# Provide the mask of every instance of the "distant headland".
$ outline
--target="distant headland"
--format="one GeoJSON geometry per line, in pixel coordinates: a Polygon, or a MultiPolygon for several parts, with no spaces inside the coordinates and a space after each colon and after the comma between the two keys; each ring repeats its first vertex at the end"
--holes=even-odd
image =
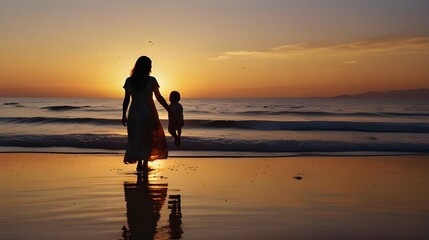
{"type": "Polygon", "coordinates": [[[425,88],[420,88],[422,89],[399,90],[385,91],[372,91],[354,95],[341,95],[333,97],[333,98],[338,99],[349,99],[347,98],[354,99],[408,99],[406,98],[413,99],[429,99],[429,89],[425,88]]]}

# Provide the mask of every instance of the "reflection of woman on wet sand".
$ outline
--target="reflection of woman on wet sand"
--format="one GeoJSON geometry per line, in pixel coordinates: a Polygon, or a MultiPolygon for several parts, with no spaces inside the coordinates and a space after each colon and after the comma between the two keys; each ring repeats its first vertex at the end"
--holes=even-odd
{"type": "Polygon", "coordinates": [[[180,239],[183,232],[182,230],[181,199],[180,195],[169,195],[168,208],[172,210],[169,216],[169,225],[157,229],[157,224],[161,216],[160,212],[167,196],[167,183],[149,183],[149,178],[147,173],[144,174],[137,174],[137,182],[124,182],[124,189],[127,213],[128,228],[123,226],[122,231],[122,235],[125,240],[138,239],[154,239],[159,233],[164,238],[168,236],[172,239],[180,239]]]}
{"type": "Polygon", "coordinates": [[[169,107],[167,103],[160,93],[158,83],[156,79],[150,75],[152,64],[151,59],[143,55],[137,61],[130,77],[126,79],[124,86],[125,94],[123,104],[123,109],[122,122],[124,126],[127,126],[128,140],[126,151],[124,158],[124,163],[134,163],[138,162],[137,167],[137,171],[147,170],[148,160],[165,159],[168,155],[166,139],[163,129],[160,123],[157,111],[153,99],[153,93],[161,105],[168,111],[169,107]],[[132,100],[131,105],[127,116],[127,112],[131,96],[132,100]]]}
{"type": "Polygon", "coordinates": [[[127,217],[129,230],[124,227],[123,230],[123,237],[126,239],[153,239],[156,233],[157,223],[160,218],[160,211],[165,201],[167,193],[167,184],[149,184],[149,182],[147,174],[137,174],[137,183],[124,182],[124,188],[127,211],[127,217]]]}

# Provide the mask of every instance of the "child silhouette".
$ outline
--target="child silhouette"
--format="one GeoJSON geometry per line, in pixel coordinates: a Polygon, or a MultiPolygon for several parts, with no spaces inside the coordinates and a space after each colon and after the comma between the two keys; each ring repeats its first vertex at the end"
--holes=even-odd
{"type": "Polygon", "coordinates": [[[183,109],[182,105],[179,102],[181,98],[180,93],[176,91],[172,91],[170,94],[169,98],[170,104],[169,108],[170,110],[168,116],[169,120],[168,129],[169,132],[175,139],[174,143],[176,146],[180,146],[181,140],[181,128],[184,126],[183,109]]]}

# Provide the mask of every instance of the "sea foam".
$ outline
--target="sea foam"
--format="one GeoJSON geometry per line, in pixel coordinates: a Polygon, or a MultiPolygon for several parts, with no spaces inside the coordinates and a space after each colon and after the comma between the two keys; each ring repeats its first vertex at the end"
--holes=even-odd
{"type": "MultiPolygon", "coordinates": [[[[429,143],[404,143],[400,141],[382,141],[374,142],[370,140],[366,142],[358,141],[342,141],[300,140],[270,140],[266,141],[256,140],[243,140],[220,138],[183,137],[182,144],[179,148],[173,146],[171,141],[169,147],[176,150],[201,151],[240,151],[263,152],[337,152],[358,151],[381,152],[410,152],[429,153],[429,143]]],[[[69,147],[87,149],[97,149],[122,150],[126,148],[127,139],[126,135],[110,134],[68,134],[66,135],[4,135],[0,136],[0,146],[28,147],[32,148],[37,147],[69,147]]]]}

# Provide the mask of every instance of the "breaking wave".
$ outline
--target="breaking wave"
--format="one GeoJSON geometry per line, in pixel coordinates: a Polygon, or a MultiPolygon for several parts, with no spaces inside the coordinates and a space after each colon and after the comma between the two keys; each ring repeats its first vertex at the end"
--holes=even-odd
{"type": "Polygon", "coordinates": [[[73,106],[64,105],[60,106],[53,106],[43,107],[40,109],[45,109],[53,111],[65,111],[79,109],[85,108],[89,108],[91,106],[73,106]]]}
{"type": "MultiPolygon", "coordinates": [[[[406,152],[429,153],[429,143],[404,143],[400,141],[396,142],[375,142],[371,141],[365,142],[335,141],[307,140],[270,140],[266,141],[256,140],[244,140],[217,138],[187,137],[183,137],[182,144],[179,150],[198,151],[239,151],[262,152],[344,152],[349,151],[386,152],[406,152]]],[[[0,136],[0,146],[27,147],[37,148],[38,147],[68,147],[88,149],[125,150],[127,138],[126,135],[110,134],[68,134],[66,135],[4,135],[0,136]]],[[[170,141],[170,149],[175,149],[170,141]]]]}
{"type": "MultiPolygon", "coordinates": [[[[429,123],[403,123],[381,122],[365,122],[343,121],[274,121],[252,120],[185,120],[185,127],[190,128],[233,129],[250,130],[261,130],[266,131],[275,130],[304,131],[349,131],[372,132],[412,133],[429,133],[429,123]]],[[[1,117],[0,123],[31,124],[81,124],[104,125],[121,125],[121,119],[89,118],[66,118],[44,117],[1,117]]],[[[164,126],[167,124],[167,120],[161,120],[164,126]]]]}

